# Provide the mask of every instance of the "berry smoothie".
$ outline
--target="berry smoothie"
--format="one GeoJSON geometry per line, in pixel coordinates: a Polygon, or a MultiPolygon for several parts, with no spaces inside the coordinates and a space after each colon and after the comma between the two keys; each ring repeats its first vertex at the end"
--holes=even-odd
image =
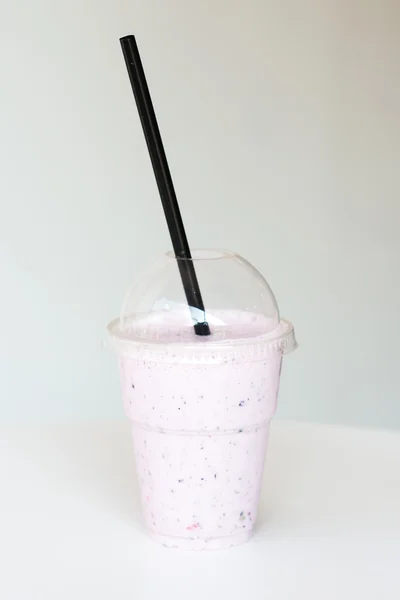
{"type": "Polygon", "coordinates": [[[292,326],[282,320],[278,331],[266,334],[265,317],[244,313],[219,314],[215,310],[216,317],[212,336],[206,339],[196,336],[191,326],[179,327],[180,320],[169,313],[166,326],[164,316],[152,314],[146,319],[137,319],[127,334],[118,330],[118,321],[113,322],[109,328],[119,354],[125,412],[131,421],[136,468],[140,484],[143,516],[148,529],[157,540],[170,547],[200,549],[228,547],[246,541],[251,535],[256,518],[270,423],[276,408],[282,356],[291,340],[292,326]]]}

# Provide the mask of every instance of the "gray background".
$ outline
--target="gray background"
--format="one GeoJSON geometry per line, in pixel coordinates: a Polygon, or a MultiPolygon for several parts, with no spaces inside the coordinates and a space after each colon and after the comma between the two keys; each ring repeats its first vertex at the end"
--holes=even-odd
{"type": "Polygon", "coordinates": [[[399,380],[400,296],[399,271],[399,91],[400,9],[396,0],[253,0],[243,1],[145,0],[70,0],[62,2],[18,0],[3,5],[1,24],[1,101],[0,255],[2,323],[0,341],[0,416],[1,420],[122,417],[115,358],[103,347],[105,324],[118,314],[123,295],[140,269],[169,247],[168,235],[117,38],[135,31],[144,61],[191,245],[230,248],[244,255],[262,271],[277,295],[282,315],[294,322],[301,348],[285,360],[278,417],[283,418],[395,428],[400,426],[399,380]]]}

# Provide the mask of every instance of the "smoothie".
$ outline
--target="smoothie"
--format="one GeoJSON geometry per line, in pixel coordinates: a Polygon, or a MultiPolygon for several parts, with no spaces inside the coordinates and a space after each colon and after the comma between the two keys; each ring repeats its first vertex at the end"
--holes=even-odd
{"type": "Polygon", "coordinates": [[[264,317],[246,312],[211,311],[214,321],[213,334],[206,339],[195,335],[190,321],[183,327],[180,315],[153,313],[146,318],[134,318],[130,327],[119,332],[117,320],[110,325],[110,331],[118,346],[125,412],[132,422],[133,445],[141,493],[142,509],[145,522],[152,535],[167,546],[198,549],[227,547],[246,541],[250,537],[256,519],[270,422],[276,408],[282,357],[292,339],[292,326],[282,320],[278,331],[262,333],[269,330],[264,317]]]}

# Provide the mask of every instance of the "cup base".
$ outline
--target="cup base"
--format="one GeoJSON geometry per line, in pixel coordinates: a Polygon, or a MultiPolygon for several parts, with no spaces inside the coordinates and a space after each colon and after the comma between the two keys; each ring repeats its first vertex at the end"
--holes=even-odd
{"type": "Polygon", "coordinates": [[[227,548],[242,544],[248,541],[252,536],[252,530],[245,530],[230,536],[220,537],[211,537],[207,539],[198,539],[184,538],[165,535],[154,531],[150,531],[151,538],[156,542],[166,547],[171,548],[190,550],[213,550],[227,548]]]}

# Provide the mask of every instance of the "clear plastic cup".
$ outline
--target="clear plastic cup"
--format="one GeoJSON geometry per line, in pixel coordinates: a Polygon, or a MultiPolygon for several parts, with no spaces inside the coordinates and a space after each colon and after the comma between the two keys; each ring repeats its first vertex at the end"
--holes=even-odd
{"type": "Polygon", "coordinates": [[[196,336],[193,326],[194,321],[203,322],[204,314],[186,303],[176,259],[172,253],[166,254],[129,292],[119,318],[110,323],[108,329],[119,358],[125,411],[132,424],[133,443],[145,524],[155,539],[170,547],[200,549],[228,547],[244,542],[251,536],[257,513],[270,421],[275,412],[283,354],[297,347],[293,327],[289,322],[280,319],[276,300],[265,279],[243,258],[229,251],[193,250],[193,261],[206,309],[206,316],[211,332],[210,336],[196,336]]]}

